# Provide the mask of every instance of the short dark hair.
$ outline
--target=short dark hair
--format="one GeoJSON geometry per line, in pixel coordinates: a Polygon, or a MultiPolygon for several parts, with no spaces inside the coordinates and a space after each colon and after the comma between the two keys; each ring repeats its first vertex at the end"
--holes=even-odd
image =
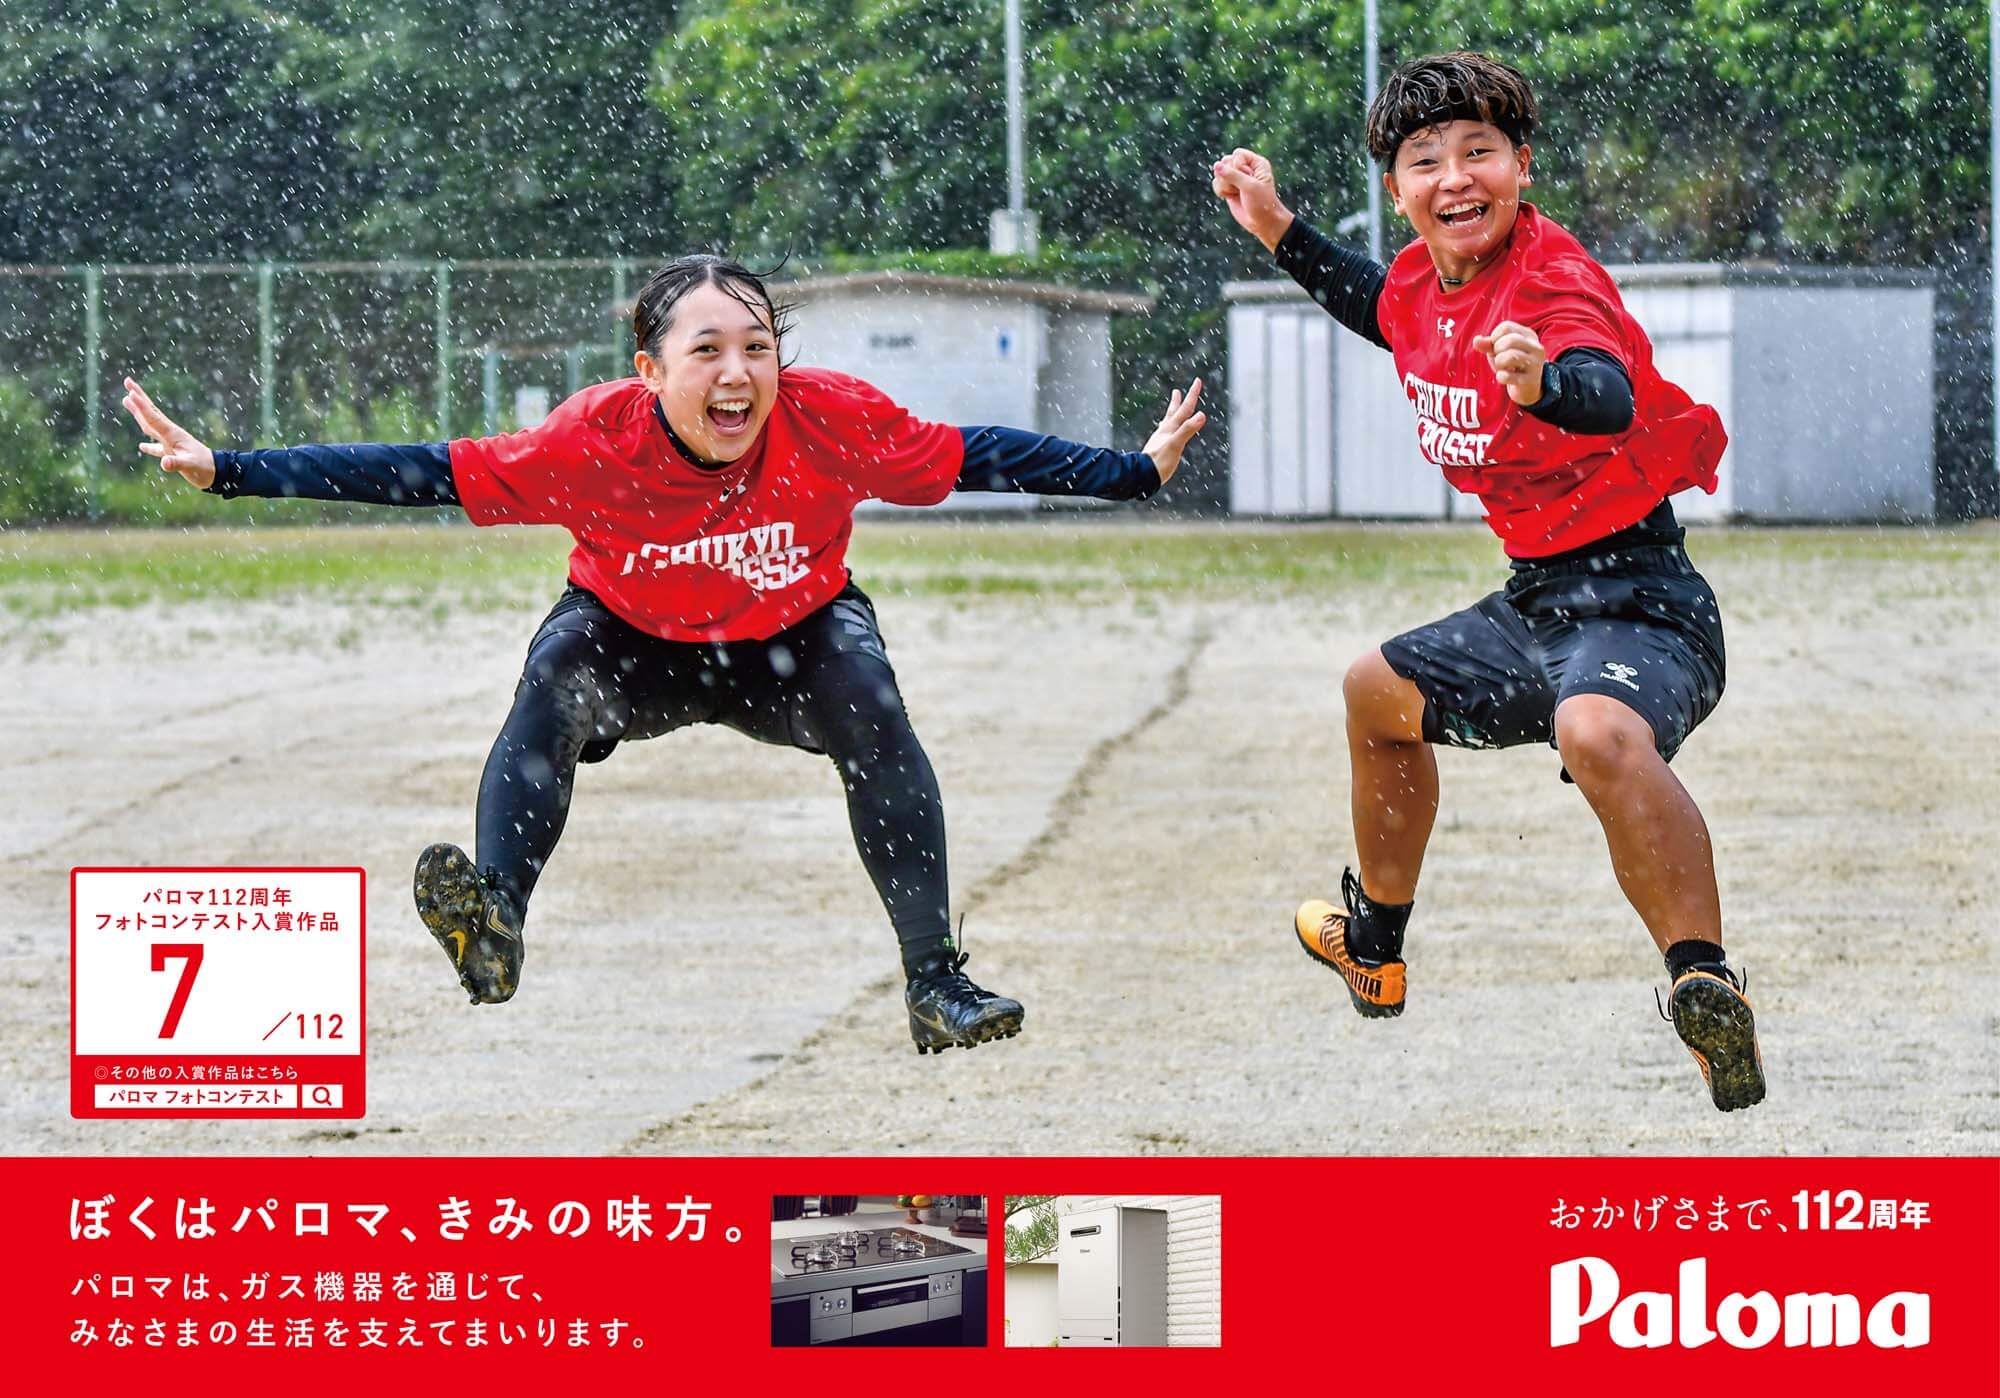
{"type": "Polygon", "coordinates": [[[698,286],[717,285],[745,306],[768,315],[774,336],[781,344],[791,329],[792,305],[774,302],[765,281],[785,264],[755,272],[736,260],[706,252],[681,256],[657,270],[642,287],[634,303],[633,323],[637,349],[657,357],[679,301],[698,286]]]}
{"type": "Polygon", "coordinates": [[[1539,110],[1524,74],[1507,64],[1475,52],[1455,51],[1418,58],[1397,67],[1387,78],[1366,115],[1365,138],[1370,156],[1386,167],[1392,164],[1402,142],[1414,134],[1454,120],[1472,120],[1496,126],[1516,147],[1524,143],[1535,129],[1539,110]]]}

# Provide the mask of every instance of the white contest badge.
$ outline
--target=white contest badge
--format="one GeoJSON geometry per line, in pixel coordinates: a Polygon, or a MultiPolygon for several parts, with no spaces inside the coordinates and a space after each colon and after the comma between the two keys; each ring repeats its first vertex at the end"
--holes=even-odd
{"type": "Polygon", "coordinates": [[[359,1118],[364,1115],[365,875],[360,868],[77,868],[71,873],[72,1115],[79,1118],[359,1118]]]}

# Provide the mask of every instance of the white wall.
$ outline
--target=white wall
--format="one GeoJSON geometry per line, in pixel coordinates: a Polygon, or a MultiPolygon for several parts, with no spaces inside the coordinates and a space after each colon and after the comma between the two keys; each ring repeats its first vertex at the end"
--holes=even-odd
{"type": "Polygon", "coordinates": [[[1041,1347],[1051,1345],[1058,1336],[1057,1267],[1053,1262],[1009,1265],[1000,1276],[1004,1289],[1005,1345],[1017,1347],[1041,1347]]]}

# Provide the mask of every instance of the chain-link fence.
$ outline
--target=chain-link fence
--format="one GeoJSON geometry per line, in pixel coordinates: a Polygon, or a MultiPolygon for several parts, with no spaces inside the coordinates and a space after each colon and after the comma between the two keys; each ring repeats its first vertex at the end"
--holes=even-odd
{"type": "MultiPolygon", "coordinates": [[[[0,522],[92,517],[166,518],[165,510],[198,508],[158,489],[118,404],[125,374],[141,379],[163,408],[210,442],[234,447],[302,441],[429,441],[509,430],[586,384],[630,373],[629,301],[656,261],[606,258],[499,261],[268,262],[158,265],[0,266],[0,522]]],[[[2000,513],[1992,455],[1990,363],[1985,312],[1983,247],[1970,249],[1941,289],[1937,331],[1936,467],[1940,513],[1947,519],[2000,513]]],[[[1122,392],[1127,382],[1151,389],[1179,372],[1193,331],[1193,358],[1209,379],[1213,402],[1226,402],[1222,316],[1201,306],[1203,277],[1169,283],[1155,312],[1120,331],[1116,361],[1121,434],[1143,436],[1152,396],[1122,392]]],[[[1204,435],[1204,450],[1175,488],[1176,509],[1209,514],[1227,509],[1227,414],[1204,435]]]]}
{"type": "Polygon", "coordinates": [[[73,508],[30,512],[102,514],[145,464],[118,404],[125,375],[140,379],[163,408],[208,441],[239,446],[303,440],[429,440],[507,430],[588,383],[630,372],[629,298],[654,264],[631,259],[454,262],[275,262],[180,265],[0,266],[0,415],[25,420],[12,435],[34,431],[46,463],[21,439],[8,445],[7,476],[43,471],[66,477],[73,508]]]}

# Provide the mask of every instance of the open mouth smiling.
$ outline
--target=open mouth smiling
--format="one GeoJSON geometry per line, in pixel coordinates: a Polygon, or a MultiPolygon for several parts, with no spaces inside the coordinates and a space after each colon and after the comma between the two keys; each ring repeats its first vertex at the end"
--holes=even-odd
{"type": "Polygon", "coordinates": [[[712,425],[722,434],[731,435],[740,432],[747,426],[752,405],[749,398],[718,399],[707,406],[707,414],[712,425]]]}
{"type": "Polygon", "coordinates": [[[1437,216],[1439,222],[1447,227],[1460,227],[1475,223],[1484,217],[1490,206],[1483,203],[1462,202],[1440,211],[1437,216]]]}

